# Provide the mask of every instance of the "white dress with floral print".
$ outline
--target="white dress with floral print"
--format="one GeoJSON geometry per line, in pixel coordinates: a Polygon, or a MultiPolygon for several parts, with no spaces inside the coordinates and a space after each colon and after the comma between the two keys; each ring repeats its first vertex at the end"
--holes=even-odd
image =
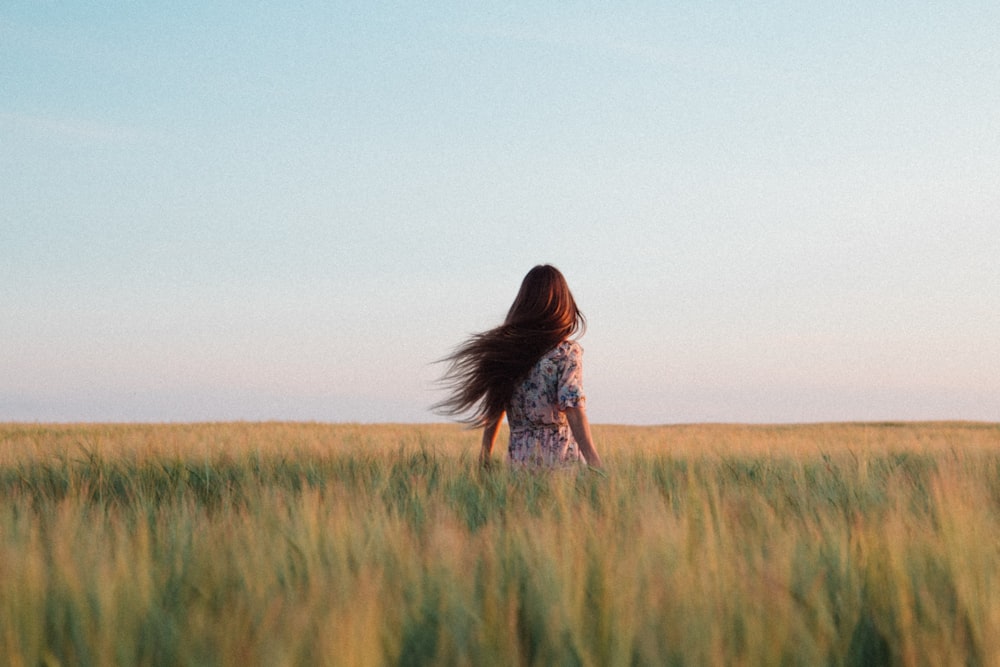
{"type": "Polygon", "coordinates": [[[507,415],[510,428],[509,455],[512,463],[550,467],[577,464],[583,460],[563,410],[568,408],[585,406],[585,397],[582,386],[582,348],[576,341],[566,340],[542,356],[527,376],[514,390],[507,415]]]}

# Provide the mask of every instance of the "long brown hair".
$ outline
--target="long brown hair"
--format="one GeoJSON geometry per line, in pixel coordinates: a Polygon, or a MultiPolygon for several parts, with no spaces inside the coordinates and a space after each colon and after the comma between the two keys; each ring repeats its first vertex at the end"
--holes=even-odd
{"type": "Polygon", "coordinates": [[[586,320],[576,305],[565,278],[559,270],[549,265],[539,265],[531,269],[524,278],[519,291],[502,325],[488,331],[476,334],[442,360],[450,364],[440,382],[450,390],[450,396],[432,407],[439,413],[455,417],[471,411],[470,415],[459,420],[471,426],[485,426],[498,420],[507,408],[516,385],[545,353],[586,326],[586,320]]]}

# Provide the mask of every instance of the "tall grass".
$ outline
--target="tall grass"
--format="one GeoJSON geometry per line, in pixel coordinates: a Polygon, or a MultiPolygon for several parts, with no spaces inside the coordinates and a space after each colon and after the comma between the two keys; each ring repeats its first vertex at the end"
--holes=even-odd
{"type": "Polygon", "coordinates": [[[762,426],[594,427],[609,473],[531,474],[475,467],[477,434],[449,426],[275,424],[0,426],[0,653],[7,664],[287,665],[476,664],[670,664],[991,665],[1000,659],[1000,425],[936,424],[762,426]]]}

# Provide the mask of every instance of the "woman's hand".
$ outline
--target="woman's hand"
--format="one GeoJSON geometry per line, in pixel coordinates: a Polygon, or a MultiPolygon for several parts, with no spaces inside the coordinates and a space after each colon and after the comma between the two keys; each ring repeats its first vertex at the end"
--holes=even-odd
{"type": "Polygon", "coordinates": [[[594,445],[588,418],[585,409],[581,407],[568,408],[564,411],[572,433],[580,449],[581,453],[589,466],[600,469],[604,466],[594,445]]]}
{"type": "Polygon", "coordinates": [[[500,417],[493,423],[484,427],[481,450],[479,459],[481,467],[486,470],[493,466],[493,462],[491,454],[496,440],[500,425],[504,417],[505,413],[501,413],[500,417]]]}

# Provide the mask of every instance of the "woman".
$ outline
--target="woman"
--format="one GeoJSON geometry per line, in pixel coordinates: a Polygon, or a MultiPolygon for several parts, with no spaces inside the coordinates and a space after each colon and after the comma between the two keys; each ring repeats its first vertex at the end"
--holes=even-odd
{"type": "Polygon", "coordinates": [[[555,267],[540,264],[527,273],[503,324],[493,329],[473,336],[446,359],[450,364],[442,382],[451,389],[451,396],[434,407],[443,413],[455,416],[471,411],[472,415],[460,421],[483,428],[481,463],[489,465],[500,425],[506,413],[510,428],[509,457],[514,464],[550,467],[572,465],[584,461],[592,467],[601,467],[601,460],[595,448],[585,408],[585,398],[582,387],[582,347],[569,337],[585,328],[585,319],[577,307],[564,277],[555,267]]]}

